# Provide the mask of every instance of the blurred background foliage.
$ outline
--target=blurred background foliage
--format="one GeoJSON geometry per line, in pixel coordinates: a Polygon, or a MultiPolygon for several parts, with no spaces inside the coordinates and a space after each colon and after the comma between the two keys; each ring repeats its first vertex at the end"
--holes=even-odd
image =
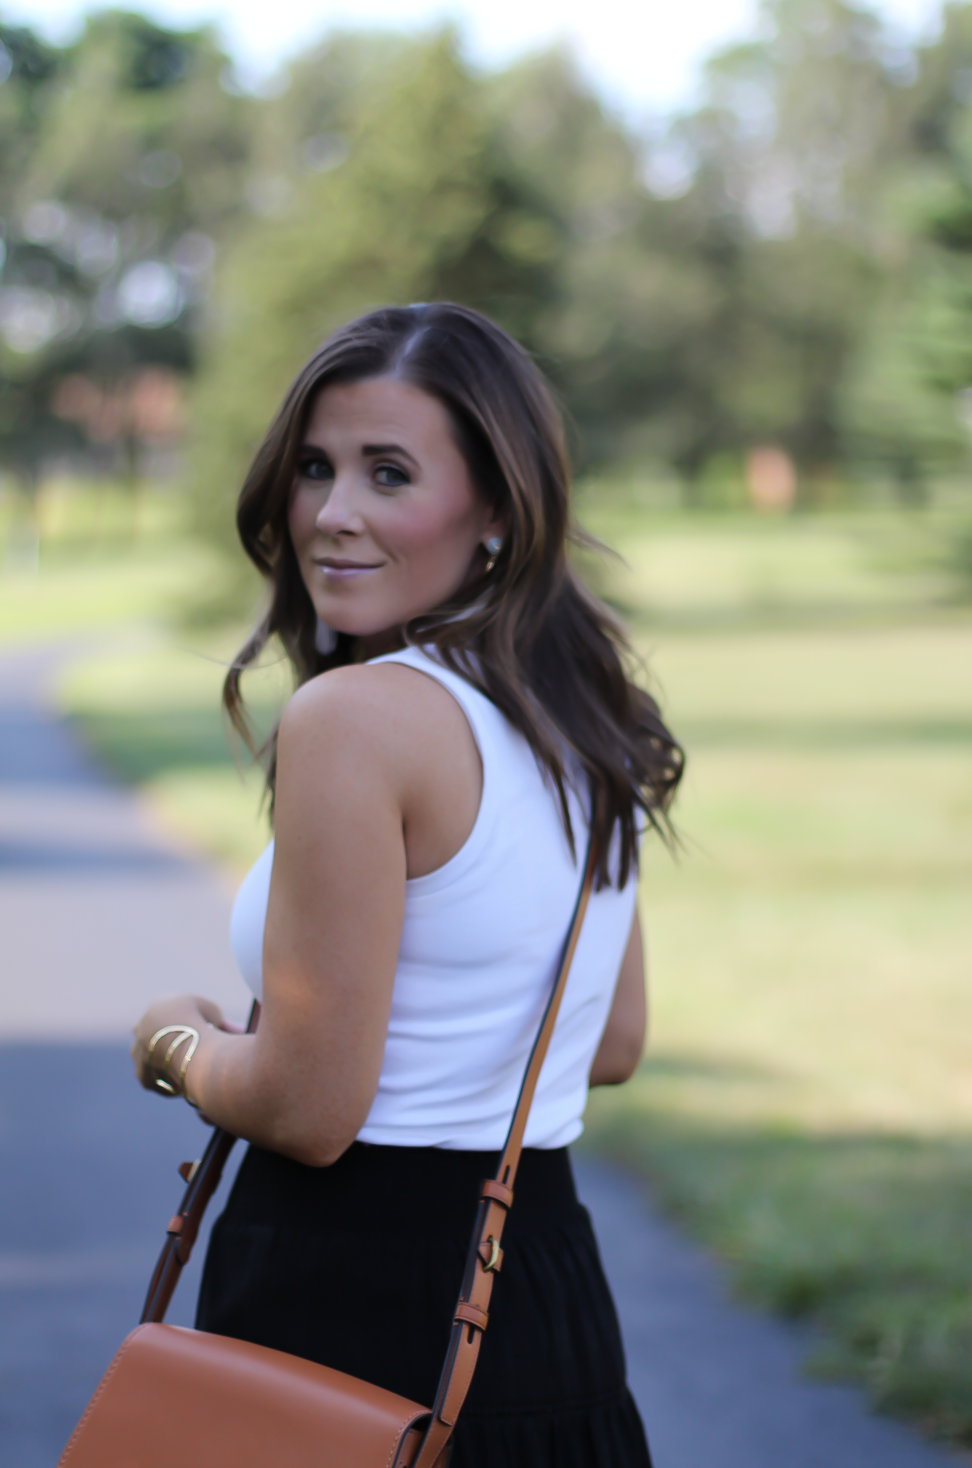
{"type": "Polygon", "coordinates": [[[891,494],[921,504],[939,479],[967,466],[972,405],[972,8],[950,4],[937,40],[905,52],[868,11],[836,0],[767,0],[758,38],[712,57],[699,106],[641,135],[609,113],[562,50],[529,58],[498,74],[473,73],[449,29],[423,35],[338,34],[292,62],[260,96],[244,94],[211,31],[173,32],[124,11],[93,14],[75,44],[53,48],[26,30],[0,26],[0,205],[6,261],[0,284],[0,456],[28,492],[56,464],[96,466],[134,481],[173,451],[192,486],[200,528],[229,544],[232,503],[243,467],[294,368],[334,323],[377,302],[453,297],[492,313],[533,351],[560,390],[573,422],[580,469],[647,463],[670,470],[685,506],[783,502],[811,506],[891,494]]]}
{"type": "MultiPolygon", "coordinates": [[[[653,958],[653,1045],[635,1083],[592,1100],[590,1141],[647,1170],[663,1203],[721,1255],[750,1296],[819,1327],[818,1369],[861,1380],[874,1400],[954,1442],[972,1445],[972,1087],[968,1062],[972,774],[972,5],[947,5],[936,39],[904,50],[867,9],[833,0],[769,0],[752,39],[711,57],[698,106],[638,132],[591,92],[565,50],[532,56],[497,74],[471,70],[456,34],[332,34],[256,94],[244,90],[211,30],[174,31],[120,10],[93,14],[70,47],[0,24],[0,643],[75,638],[78,653],[56,696],[103,761],[134,786],[175,838],[240,874],[268,837],[258,771],[237,769],[218,713],[219,684],[258,596],[234,543],[232,511],[242,472],[290,375],[334,323],[375,304],[452,297],[491,313],[533,351],[569,409],[579,518],[623,557],[584,563],[585,571],[623,613],[688,756],[679,862],[649,851],[641,891],[653,958]]],[[[272,652],[248,682],[258,720],[271,720],[290,686],[272,652]]]]}

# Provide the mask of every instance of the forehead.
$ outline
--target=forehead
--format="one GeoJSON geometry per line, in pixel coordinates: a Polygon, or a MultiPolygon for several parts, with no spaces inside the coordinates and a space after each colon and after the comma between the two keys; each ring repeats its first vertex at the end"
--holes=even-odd
{"type": "Polygon", "coordinates": [[[311,405],[305,430],[305,439],[319,441],[324,438],[336,443],[395,443],[414,451],[430,451],[443,446],[443,441],[454,447],[449,416],[443,404],[420,388],[399,379],[381,377],[350,384],[330,384],[319,392],[311,405]]]}

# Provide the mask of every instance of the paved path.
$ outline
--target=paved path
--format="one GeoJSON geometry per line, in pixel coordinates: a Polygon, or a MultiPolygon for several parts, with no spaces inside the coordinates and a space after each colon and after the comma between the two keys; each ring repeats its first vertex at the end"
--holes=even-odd
{"type": "MultiPolygon", "coordinates": [[[[0,1445],[1,1468],[51,1468],[114,1349],[136,1318],[164,1224],[181,1189],[175,1166],[198,1153],[204,1130],[188,1108],[150,1096],[133,1086],[123,1035],[148,996],[169,989],[201,989],[241,1014],[246,1002],[226,945],[228,896],[216,878],[167,847],[128,796],[104,778],[42,704],[44,683],[63,650],[0,659],[0,1445]]],[[[585,1158],[577,1164],[582,1193],[593,1214],[623,1321],[632,1386],[649,1428],[657,1468],[941,1468],[952,1460],[899,1426],[870,1417],[854,1391],[810,1383],[800,1377],[801,1337],[728,1303],[717,1268],[655,1215],[638,1183],[585,1158]]],[[[169,1316],[175,1323],[190,1323],[202,1249],[198,1249],[169,1316]]]]}
{"type": "Polygon", "coordinates": [[[724,1277],[717,1266],[654,1212],[642,1186],[630,1177],[584,1160],[578,1166],[581,1193],[594,1218],[609,1279],[619,1307],[628,1358],[629,1380],[647,1427],[656,1468],[936,1468],[968,1462],[924,1443],[904,1426],[868,1414],[860,1395],[850,1388],[814,1382],[800,1375],[807,1337],[779,1323],[740,1308],[727,1297],[724,1277]]]}
{"type": "Polygon", "coordinates": [[[246,1011],[246,996],[226,942],[227,895],[214,875],[193,865],[164,843],[130,795],[100,773],[65,726],[44,711],[43,690],[66,648],[0,657],[0,923],[4,966],[0,999],[0,1038],[125,1036],[153,994],[190,990],[208,993],[238,1018],[246,1011]]]}

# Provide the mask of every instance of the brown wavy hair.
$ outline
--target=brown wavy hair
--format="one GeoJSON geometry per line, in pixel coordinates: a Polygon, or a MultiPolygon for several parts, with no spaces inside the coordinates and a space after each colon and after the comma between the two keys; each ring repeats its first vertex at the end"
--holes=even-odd
{"type": "Polygon", "coordinates": [[[335,650],[323,656],[315,647],[316,613],[301,576],[288,529],[288,505],[310,405],[325,386],[395,374],[443,403],[476,488],[507,523],[502,549],[488,573],[484,556],[472,580],[450,601],[417,617],[402,630],[407,643],[434,647],[442,661],[490,698],[527,741],[556,793],[571,846],[573,841],[567,797],[570,769],[577,764],[589,783],[593,829],[599,852],[597,885],[624,884],[638,860],[638,835],[646,821],[670,840],[668,811],[683,769],[683,752],[662,721],[656,702],[628,676],[632,657],[622,628],[610,610],[583,586],[568,559],[569,543],[595,544],[572,524],[569,506],[569,474],[561,415],[541,374],[523,350],[489,318],[457,304],[436,304],[375,310],[336,331],[298,372],[254,458],[237,503],[237,526],[244,550],[269,583],[270,607],[241,650],[224,681],[223,702],[233,724],[253,752],[265,757],[272,809],[276,765],[276,727],[261,750],[255,751],[240,690],[241,673],[276,635],[292,665],[297,684],[354,659],[354,637],[339,633],[335,650]],[[613,838],[618,837],[617,860],[608,860],[613,838]]]}

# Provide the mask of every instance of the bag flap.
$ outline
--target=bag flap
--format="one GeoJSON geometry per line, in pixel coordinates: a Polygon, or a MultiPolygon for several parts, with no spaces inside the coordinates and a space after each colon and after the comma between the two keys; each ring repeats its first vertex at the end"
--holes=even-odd
{"type": "Polygon", "coordinates": [[[220,1462],[237,1468],[406,1468],[419,1438],[407,1429],[429,1417],[429,1409],[355,1378],[288,1354],[233,1339],[164,1324],[139,1325],[123,1342],[62,1455],[57,1468],[107,1468],[111,1463],[133,1468],[210,1468],[220,1462]]]}

